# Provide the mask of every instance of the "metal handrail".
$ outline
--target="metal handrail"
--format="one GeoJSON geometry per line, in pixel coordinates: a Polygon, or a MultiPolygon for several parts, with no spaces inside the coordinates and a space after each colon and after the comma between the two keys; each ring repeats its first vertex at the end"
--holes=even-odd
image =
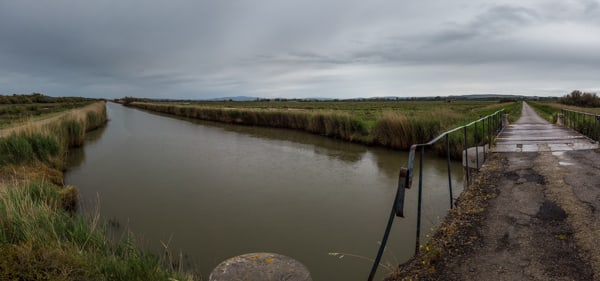
{"type": "Polygon", "coordinates": [[[600,141],[600,115],[572,110],[564,109],[560,109],[563,116],[563,125],[574,130],[579,132],[596,141],[600,141]]]}
{"type": "Polygon", "coordinates": [[[474,139],[476,150],[477,170],[479,166],[479,152],[478,147],[481,141],[483,140],[483,152],[485,161],[485,144],[491,144],[495,136],[500,133],[504,126],[504,122],[500,119],[505,109],[501,109],[492,114],[481,118],[466,125],[461,126],[445,132],[428,142],[421,144],[413,144],[410,148],[408,163],[408,168],[404,167],[400,168],[398,189],[393,203],[387,226],[371,271],[368,280],[372,281],[375,275],[383,254],[395,216],[404,217],[404,203],[405,193],[404,189],[411,189],[414,169],[414,159],[417,148],[420,148],[419,160],[419,176],[417,218],[416,240],[415,247],[415,256],[418,252],[420,243],[421,213],[422,205],[423,171],[423,157],[425,147],[432,146],[443,138],[445,138],[446,144],[447,163],[448,171],[448,183],[450,198],[450,208],[453,208],[454,202],[452,190],[451,171],[450,143],[449,138],[450,134],[461,131],[462,129],[465,156],[467,184],[470,183],[468,152],[468,137],[467,128],[473,126],[474,128],[474,139]],[[482,131],[482,139],[479,139],[479,131],[476,124],[483,122],[482,131]],[[487,122],[487,134],[486,131],[486,120],[487,122]]]}

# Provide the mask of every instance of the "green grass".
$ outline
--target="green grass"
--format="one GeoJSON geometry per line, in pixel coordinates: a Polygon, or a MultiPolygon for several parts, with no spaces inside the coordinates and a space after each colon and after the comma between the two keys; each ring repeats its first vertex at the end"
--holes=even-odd
{"type": "Polygon", "coordinates": [[[56,139],[50,136],[38,134],[34,134],[30,135],[11,135],[4,138],[0,138],[0,165],[9,164],[15,164],[30,163],[36,159],[43,161],[50,161],[51,158],[58,156],[61,151],[60,146],[56,139]]]}
{"type": "MultiPolygon", "coordinates": [[[[564,125],[573,129],[595,140],[600,140],[600,129],[599,122],[594,116],[579,114],[571,114],[567,113],[564,117],[564,125]]],[[[561,114],[562,109],[579,112],[582,112],[596,115],[600,114],[600,108],[590,108],[570,106],[556,103],[540,102],[529,102],[530,106],[541,116],[552,123],[557,123],[558,114],[561,114]]]]}
{"type": "Polygon", "coordinates": [[[557,119],[558,113],[560,113],[562,107],[565,107],[554,103],[534,102],[528,102],[528,103],[541,117],[545,119],[549,122],[552,123],[556,123],[557,119]]]}

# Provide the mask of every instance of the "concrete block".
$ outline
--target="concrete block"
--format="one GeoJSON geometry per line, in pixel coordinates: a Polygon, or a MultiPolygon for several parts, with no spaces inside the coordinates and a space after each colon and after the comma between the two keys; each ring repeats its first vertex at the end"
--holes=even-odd
{"type": "MultiPolygon", "coordinates": [[[[468,161],[469,170],[470,169],[480,169],[483,164],[484,160],[484,146],[480,146],[476,147],[472,147],[468,148],[467,153],[463,150],[462,157],[462,161],[463,167],[467,168],[466,167],[468,161]],[[466,156],[468,156],[468,159],[466,159],[466,156]]],[[[485,153],[489,152],[489,146],[485,144],[485,153]]]]}

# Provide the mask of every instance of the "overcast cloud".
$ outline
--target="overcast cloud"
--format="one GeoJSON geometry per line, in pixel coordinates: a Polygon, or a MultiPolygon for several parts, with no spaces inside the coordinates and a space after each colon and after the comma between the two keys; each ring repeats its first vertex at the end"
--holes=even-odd
{"type": "Polygon", "coordinates": [[[324,97],[341,98],[387,96],[440,96],[483,93],[561,96],[573,90],[600,91],[600,0],[531,0],[527,1],[437,0],[316,1],[252,0],[208,1],[59,0],[47,1],[19,0],[0,0],[0,94],[40,92],[55,96],[187,98],[200,99],[230,96],[283,97],[324,97]]]}

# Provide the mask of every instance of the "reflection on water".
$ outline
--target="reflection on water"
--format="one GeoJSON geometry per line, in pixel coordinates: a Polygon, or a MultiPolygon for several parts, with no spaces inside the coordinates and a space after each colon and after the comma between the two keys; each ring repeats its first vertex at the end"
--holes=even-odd
{"type": "MultiPolygon", "coordinates": [[[[232,256],[257,251],[275,252],[296,258],[309,268],[314,280],[365,280],[372,263],[352,257],[338,258],[327,254],[331,252],[344,252],[372,258],[377,250],[397,187],[398,169],[407,162],[407,153],[378,148],[372,148],[290,130],[238,126],[166,117],[109,103],[108,113],[111,120],[99,139],[87,143],[81,152],[73,152],[73,162],[66,176],[67,183],[79,186],[84,207],[91,208],[99,195],[101,214],[144,238],[148,248],[160,251],[164,242],[170,241],[170,249],[184,252],[206,277],[218,263],[232,256]]],[[[447,211],[448,201],[446,166],[444,159],[426,158],[424,201],[424,229],[428,229],[447,211]]],[[[385,260],[395,263],[407,259],[413,254],[416,188],[407,191],[406,219],[396,219],[385,260]]],[[[462,187],[462,179],[454,175],[453,186],[462,187]]],[[[453,172],[460,172],[460,164],[453,166],[453,172]]],[[[379,270],[382,278],[386,270],[379,270]]]]}
{"type": "MultiPolygon", "coordinates": [[[[83,164],[85,160],[85,151],[84,147],[76,147],[78,148],[73,148],[68,151],[67,156],[67,163],[72,167],[77,167],[83,164]]],[[[101,138],[103,134],[106,129],[106,125],[93,131],[88,132],[85,137],[86,141],[86,145],[92,144],[101,138]]]]}

